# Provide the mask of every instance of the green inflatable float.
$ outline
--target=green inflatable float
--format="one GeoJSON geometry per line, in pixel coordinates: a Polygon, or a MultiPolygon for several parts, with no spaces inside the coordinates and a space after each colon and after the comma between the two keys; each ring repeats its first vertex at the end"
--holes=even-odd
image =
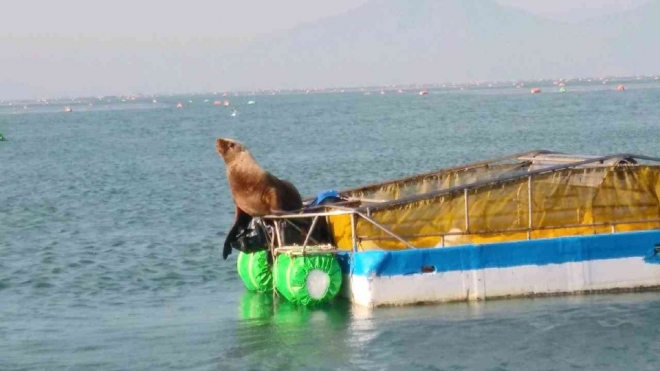
{"type": "Polygon", "coordinates": [[[297,256],[283,255],[277,256],[274,266],[275,285],[278,292],[288,300],[294,303],[304,305],[313,305],[329,301],[336,296],[340,289],[342,281],[342,273],[338,263],[333,254],[297,256]]]}
{"type": "Polygon", "coordinates": [[[248,290],[258,292],[266,292],[271,291],[273,287],[272,274],[268,261],[267,251],[264,250],[250,253],[239,252],[237,260],[237,267],[238,273],[248,290]]]}

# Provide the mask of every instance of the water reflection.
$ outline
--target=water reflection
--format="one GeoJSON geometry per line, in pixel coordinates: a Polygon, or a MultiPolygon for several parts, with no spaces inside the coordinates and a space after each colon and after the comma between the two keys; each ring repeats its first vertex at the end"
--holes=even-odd
{"type": "Polygon", "coordinates": [[[276,369],[294,369],[315,364],[322,359],[346,359],[349,344],[346,340],[351,316],[351,304],[343,300],[336,300],[323,306],[307,307],[294,305],[283,298],[275,297],[271,294],[264,294],[245,291],[241,298],[239,308],[239,319],[233,346],[225,353],[218,365],[219,369],[271,368],[276,369]]]}
{"type": "MultiPolygon", "coordinates": [[[[659,321],[657,293],[573,296],[500,300],[481,302],[377,308],[372,309],[355,306],[344,300],[337,300],[327,306],[316,308],[297,307],[286,301],[267,295],[246,292],[241,299],[241,315],[233,354],[236,368],[318,369],[317,365],[333,365],[333,369],[427,369],[435,367],[482,369],[497,366],[506,369],[528,369],[534,365],[516,357],[521,353],[549,367],[564,359],[572,359],[576,365],[589,367],[598,364],[605,350],[620,342],[619,337],[627,338],[626,342],[639,343],[638,336],[649,339],[656,330],[648,325],[659,321]],[[582,359],[579,347],[587,349],[591,356],[582,359]],[[497,362],[493,363],[492,354],[497,354],[497,362]]],[[[607,356],[612,365],[622,365],[615,354],[607,356]]],[[[642,340],[639,346],[647,351],[656,346],[642,340]]],[[[626,348],[614,353],[626,354],[626,348]]]]}
{"type": "Polygon", "coordinates": [[[352,306],[348,301],[342,300],[334,300],[323,305],[308,307],[296,305],[278,296],[271,293],[259,293],[251,292],[246,290],[242,296],[240,302],[240,319],[245,326],[268,325],[279,327],[297,326],[323,322],[330,324],[336,324],[347,323],[350,319],[352,306]]]}
{"type": "Polygon", "coordinates": [[[252,321],[267,320],[272,317],[274,313],[273,296],[271,293],[257,293],[246,290],[240,301],[240,319],[244,321],[252,321]]]}

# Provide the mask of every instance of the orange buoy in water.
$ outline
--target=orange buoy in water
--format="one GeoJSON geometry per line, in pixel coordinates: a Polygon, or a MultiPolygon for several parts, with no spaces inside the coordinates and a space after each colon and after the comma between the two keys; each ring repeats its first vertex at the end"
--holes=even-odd
{"type": "Polygon", "coordinates": [[[531,93],[534,94],[536,94],[541,93],[541,89],[539,88],[533,88],[532,90],[531,88],[531,93]]]}
{"type": "Polygon", "coordinates": [[[618,85],[617,90],[621,91],[625,90],[625,87],[622,85],[618,85]]]}

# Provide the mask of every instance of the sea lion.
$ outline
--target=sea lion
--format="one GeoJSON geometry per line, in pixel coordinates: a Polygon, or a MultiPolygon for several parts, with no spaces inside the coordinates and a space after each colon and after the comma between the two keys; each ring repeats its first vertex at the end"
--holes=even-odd
{"type": "Polygon", "coordinates": [[[280,179],[263,169],[257,162],[246,147],[240,142],[226,138],[217,138],[216,143],[216,150],[225,162],[229,186],[235,205],[235,221],[225,240],[223,250],[223,260],[231,254],[231,244],[236,238],[237,234],[248,226],[253,217],[264,216],[278,212],[298,210],[302,208],[302,199],[296,187],[289,181],[280,179]]]}

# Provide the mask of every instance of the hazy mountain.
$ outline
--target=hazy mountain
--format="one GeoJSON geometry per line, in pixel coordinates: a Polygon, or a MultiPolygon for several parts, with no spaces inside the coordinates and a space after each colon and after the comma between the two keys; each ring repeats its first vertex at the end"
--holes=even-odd
{"type": "Polygon", "coordinates": [[[631,10],[644,5],[653,0],[554,0],[550,1],[520,0],[493,0],[502,5],[523,9],[532,13],[541,15],[544,17],[566,23],[576,23],[583,22],[612,14],[620,13],[631,10]]]}
{"type": "Polygon", "coordinates": [[[607,45],[602,54],[602,66],[611,69],[614,74],[650,74],[660,72],[657,61],[660,60],[660,43],[658,37],[660,33],[660,1],[656,0],[633,11],[611,15],[587,22],[581,26],[595,39],[607,45]]]}
{"type": "Polygon", "coordinates": [[[652,46],[660,30],[660,3],[656,1],[633,11],[578,24],[565,24],[499,5],[489,0],[372,0],[351,12],[297,28],[270,38],[260,40],[224,59],[222,64],[227,74],[227,82],[237,86],[276,87],[351,86],[357,85],[441,82],[601,75],[614,73],[627,74],[658,72],[653,64],[659,52],[652,46]]]}

